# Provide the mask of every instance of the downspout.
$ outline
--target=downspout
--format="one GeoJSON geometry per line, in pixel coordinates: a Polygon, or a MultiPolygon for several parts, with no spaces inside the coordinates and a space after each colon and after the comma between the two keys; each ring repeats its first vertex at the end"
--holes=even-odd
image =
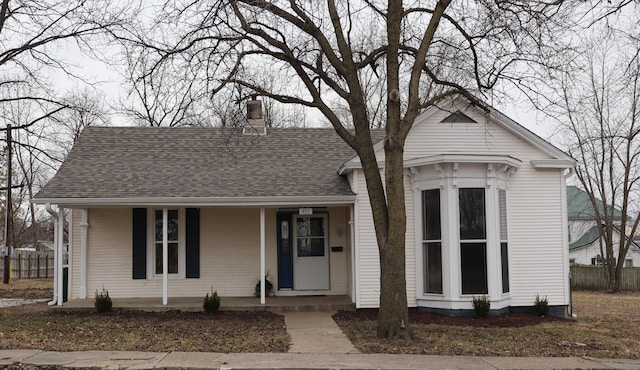
{"type": "Polygon", "coordinates": [[[58,262],[57,264],[58,256],[58,250],[60,247],[58,244],[58,214],[51,207],[51,203],[46,203],[45,208],[47,212],[51,215],[54,221],[54,282],[53,297],[52,301],[49,301],[48,304],[50,306],[56,305],[58,296],[57,291],[58,286],[57,282],[58,278],[58,262]]]}
{"type": "MultiPolygon", "coordinates": [[[[568,285],[569,293],[569,297],[568,314],[570,318],[574,318],[572,303],[573,299],[572,298],[572,283],[571,268],[569,265],[568,281],[569,279],[568,285]]],[[[564,205],[565,210],[564,213],[567,214],[568,210],[566,210],[566,180],[573,175],[575,171],[574,168],[569,168],[567,173],[564,175],[565,183],[565,198],[564,196],[565,206],[564,205]]],[[[566,217],[567,221],[567,225],[565,227],[565,232],[569,232],[566,229],[568,226],[568,220],[566,217]]],[[[567,251],[569,246],[568,243],[568,238],[567,241],[567,251]]],[[[564,262],[567,263],[569,262],[564,262]]]]}

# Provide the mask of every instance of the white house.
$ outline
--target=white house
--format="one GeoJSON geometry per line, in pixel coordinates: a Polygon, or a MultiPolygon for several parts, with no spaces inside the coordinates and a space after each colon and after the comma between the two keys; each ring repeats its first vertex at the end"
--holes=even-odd
{"type": "MultiPolygon", "coordinates": [[[[379,306],[379,257],[363,171],[355,154],[330,128],[261,128],[254,129],[202,128],[87,127],[55,176],[39,193],[34,202],[45,204],[52,214],[62,216],[65,209],[69,209],[69,299],[88,299],[95,291],[106,287],[112,297],[161,297],[165,305],[174,297],[201,297],[213,286],[221,296],[252,296],[256,281],[268,271],[277,295],[347,295],[359,309],[379,306]]],[[[458,98],[441,107],[430,107],[415,121],[405,145],[407,219],[406,266],[408,305],[455,315],[471,311],[473,298],[484,295],[490,298],[492,310],[530,310],[537,294],[547,297],[553,313],[562,315],[570,301],[565,177],[575,160],[494,109],[481,110],[458,98]]],[[[385,132],[373,131],[379,163],[384,172],[384,151],[381,142],[385,132]]],[[[250,121],[253,127],[260,125],[259,114],[250,121]]],[[[59,281],[58,304],[62,303],[59,281]]]]}
{"type": "MultiPolygon", "coordinates": [[[[596,218],[594,210],[587,193],[575,186],[567,186],[567,199],[569,234],[569,258],[570,264],[587,265],[601,265],[603,252],[600,246],[600,235],[598,230],[596,218]]],[[[635,267],[640,266],[640,246],[634,241],[631,245],[625,258],[623,267],[635,267]]],[[[622,234],[619,229],[615,229],[613,237],[613,251],[616,257],[619,252],[619,244],[622,234]]],[[[615,219],[622,220],[622,212],[617,209],[613,211],[615,219]]],[[[601,201],[598,201],[600,207],[602,207],[601,201]]]]}

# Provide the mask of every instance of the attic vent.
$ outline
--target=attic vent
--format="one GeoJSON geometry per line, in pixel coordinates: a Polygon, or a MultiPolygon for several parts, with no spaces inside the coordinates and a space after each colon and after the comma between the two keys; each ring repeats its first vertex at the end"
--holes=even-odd
{"type": "Polygon", "coordinates": [[[456,110],[456,111],[441,121],[441,123],[476,123],[478,122],[474,120],[459,110],[456,110]]]}
{"type": "Polygon", "coordinates": [[[266,129],[265,124],[263,118],[261,101],[254,98],[247,102],[247,125],[243,129],[243,134],[248,135],[266,135],[266,129]]]}

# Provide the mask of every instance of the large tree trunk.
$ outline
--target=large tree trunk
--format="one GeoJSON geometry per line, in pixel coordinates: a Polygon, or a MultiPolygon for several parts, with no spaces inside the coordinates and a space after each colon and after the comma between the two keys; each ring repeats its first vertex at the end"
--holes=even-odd
{"type": "Polygon", "coordinates": [[[385,338],[402,337],[406,339],[411,339],[412,333],[408,317],[406,286],[405,251],[406,227],[406,215],[403,162],[403,145],[392,136],[385,139],[385,153],[386,157],[385,174],[388,219],[387,238],[386,243],[379,245],[381,279],[380,284],[380,307],[378,319],[377,334],[378,338],[385,338]]]}

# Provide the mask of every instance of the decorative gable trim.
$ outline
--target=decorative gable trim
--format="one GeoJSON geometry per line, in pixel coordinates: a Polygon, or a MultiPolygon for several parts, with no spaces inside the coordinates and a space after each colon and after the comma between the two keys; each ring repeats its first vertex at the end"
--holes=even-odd
{"type": "Polygon", "coordinates": [[[477,121],[476,121],[464,113],[459,110],[457,110],[439,122],[442,123],[477,123],[477,121]]]}

